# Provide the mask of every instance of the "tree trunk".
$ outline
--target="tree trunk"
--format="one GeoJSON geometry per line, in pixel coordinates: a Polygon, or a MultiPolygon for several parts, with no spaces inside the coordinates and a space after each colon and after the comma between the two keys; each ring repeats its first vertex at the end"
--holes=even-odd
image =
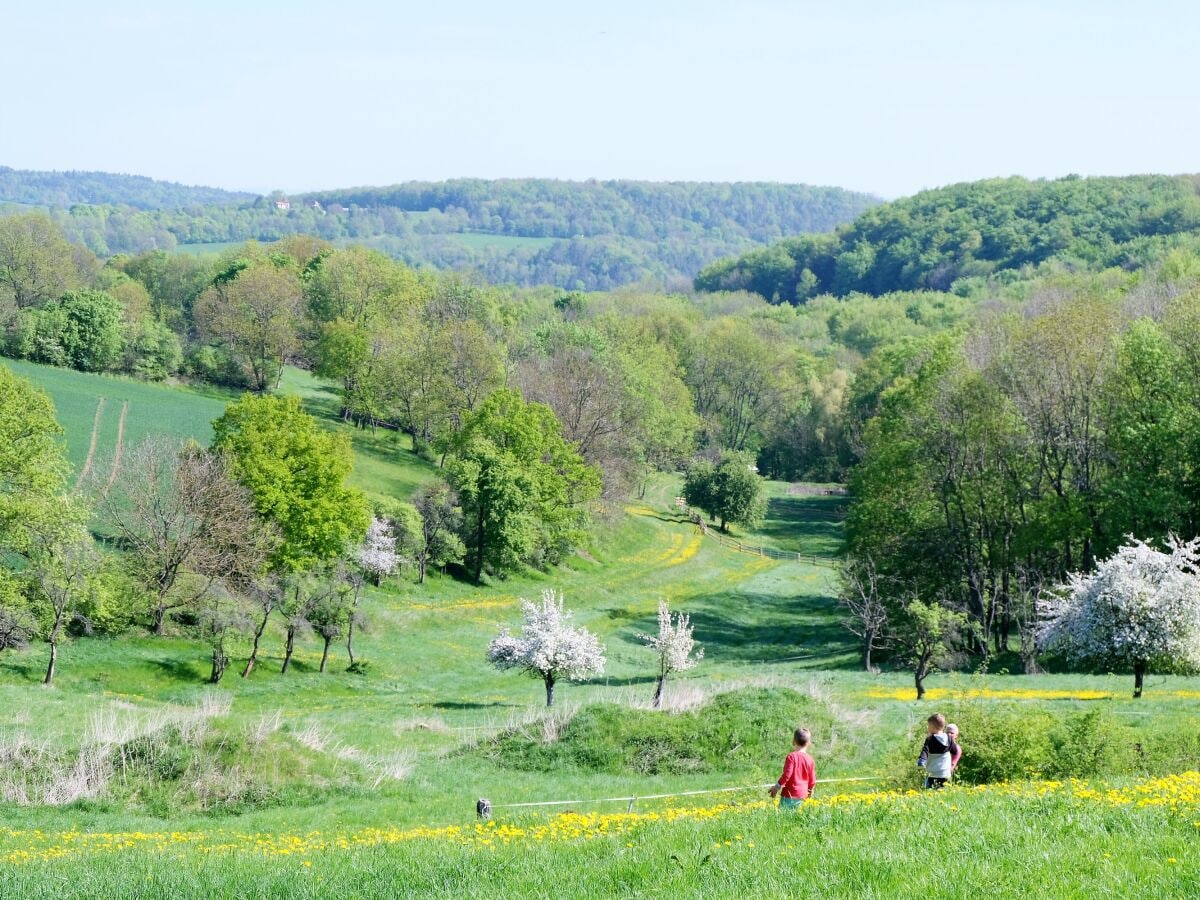
{"type": "Polygon", "coordinates": [[[159,605],[155,608],[153,627],[153,633],[158,636],[165,635],[165,621],[166,609],[164,604],[160,601],[159,605]]]}
{"type": "Polygon", "coordinates": [[[914,668],[914,676],[918,702],[922,700],[926,692],[924,685],[924,681],[928,673],[928,664],[922,661],[914,668]]]}
{"type": "Polygon", "coordinates": [[[664,692],[665,684],[667,678],[667,674],[661,674],[658,680],[655,693],[652,702],[652,707],[656,709],[660,709],[664,692]]]}
{"type": "Polygon", "coordinates": [[[319,672],[325,673],[332,637],[327,635],[324,639],[324,644],[323,653],[320,665],[319,672]]]}
{"type": "Polygon", "coordinates": [[[352,611],[348,621],[347,634],[347,642],[346,644],[349,662],[347,667],[349,671],[354,668],[355,662],[353,647],[354,623],[354,613],[352,611]]]}
{"type": "Polygon", "coordinates": [[[48,686],[52,685],[55,672],[57,657],[57,641],[56,639],[49,642],[50,650],[50,654],[47,668],[43,683],[48,686]]]}
{"type": "Polygon", "coordinates": [[[474,578],[474,583],[477,585],[481,584],[481,580],[484,563],[485,529],[483,510],[481,508],[478,518],[476,544],[476,562],[474,578]]]}
{"type": "Polygon", "coordinates": [[[551,707],[553,703],[555,682],[552,677],[545,677],[546,699],[546,703],[547,707],[551,707]]]}
{"type": "Polygon", "coordinates": [[[1147,672],[1148,666],[1145,661],[1135,661],[1134,665],[1135,685],[1133,694],[1133,698],[1138,699],[1142,697],[1145,676],[1147,672]]]}
{"type": "Polygon", "coordinates": [[[212,651],[212,670],[210,676],[209,683],[216,684],[220,681],[225,671],[228,666],[229,660],[222,647],[214,647],[212,651]]]}
{"type": "Polygon", "coordinates": [[[423,584],[425,580],[427,563],[427,556],[423,553],[418,556],[417,562],[418,564],[418,583],[423,584]]]}
{"type": "Polygon", "coordinates": [[[285,652],[285,657],[282,665],[281,674],[286,674],[289,668],[291,659],[294,651],[295,626],[288,625],[285,652]]]}
{"type": "MultiPolygon", "coordinates": [[[[1009,570],[1005,569],[1002,575],[1002,583],[1001,587],[1002,597],[1002,605],[1000,629],[1000,645],[998,649],[1003,652],[1010,652],[1010,636],[1012,628],[1012,619],[1010,610],[1011,600],[1010,591],[1011,587],[1009,570]]],[[[1007,552],[1009,545],[1009,539],[1006,534],[1005,547],[1007,552]]]]}
{"type": "Polygon", "coordinates": [[[261,621],[254,635],[252,647],[252,651],[242,672],[241,677],[246,678],[253,669],[256,663],[261,638],[264,632],[271,614],[272,610],[268,610],[261,621]]]}
{"type": "Polygon", "coordinates": [[[864,639],[862,658],[865,671],[869,673],[873,671],[871,655],[873,647],[874,637],[872,633],[868,632],[864,639]]]}

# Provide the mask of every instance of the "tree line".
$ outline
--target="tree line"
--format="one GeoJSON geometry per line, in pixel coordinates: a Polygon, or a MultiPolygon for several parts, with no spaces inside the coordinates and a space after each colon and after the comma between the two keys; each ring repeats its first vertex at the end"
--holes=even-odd
{"type": "Polygon", "coordinates": [[[340,190],[285,198],[281,193],[254,197],[96,173],[43,173],[0,170],[0,201],[18,202],[6,212],[23,213],[30,204],[46,206],[68,236],[101,257],[173,249],[179,245],[278,240],[293,234],[310,234],[329,241],[369,243],[408,264],[476,271],[491,281],[528,285],[548,283],[571,289],[607,289],[648,279],[663,282],[691,279],[706,263],[800,231],[822,232],[848,221],[876,199],[840,189],[769,183],[724,184],[611,181],[568,182],[539,179],[488,181],[473,179],[340,190]],[[509,240],[492,242],[457,239],[462,235],[493,235],[509,240]]]}
{"type": "Polygon", "coordinates": [[[1032,181],[1021,178],[993,179],[939,188],[869,209],[830,235],[802,234],[736,258],[714,262],[699,273],[694,284],[699,291],[750,290],[776,303],[802,303],[826,293],[841,297],[857,292],[878,295],[899,291],[927,290],[969,292],[981,282],[1005,272],[1018,278],[1021,270],[1053,259],[1077,268],[1098,270],[1111,267],[1138,268],[1162,259],[1171,249],[1200,247],[1200,199],[1193,176],[1069,177],[1050,181],[1032,181]]]}
{"type": "MultiPolygon", "coordinates": [[[[956,647],[986,664],[995,653],[1013,652],[1029,672],[1037,671],[1042,650],[1138,671],[1138,688],[1152,657],[1161,670],[1189,666],[1195,653],[1122,654],[1078,653],[1081,637],[1061,628],[1053,641],[1043,621],[1068,590],[1067,577],[1127,561],[1141,540],[1162,548],[1200,533],[1200,272],[1192,257],[1175,256],[1153,277],[1083,276],[1043,287],[1015,312],[994,310],[959,332],[907,340],[879,353],[867,366],[879,373],[873,413],[861,427],[859,459],[850,476],[852,501],[847,522],[849,557],[843,593],[851,626],[861,639],[865,666],[879,649],[901,654],[921,676],[956,647]]],[[[1200,607],[1171,620],[1200,636],[1200,607]]],[[[1154,585],[1131,594],[1149,596],[1159,589],[1154,585]]]]}

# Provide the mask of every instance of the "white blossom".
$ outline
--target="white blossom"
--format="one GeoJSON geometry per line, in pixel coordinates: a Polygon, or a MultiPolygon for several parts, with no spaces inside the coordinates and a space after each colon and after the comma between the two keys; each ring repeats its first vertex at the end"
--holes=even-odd
{"type": "Polygon", "coordinates": [[[396,549],[396,541],[388,521],[381,518],[373,518],[363,543],[358,551],[358,563],[377,585],[382,579],[394,573],[401,562],[396,549]]]}
{"type": "Polygon", "coordinates": [[[659,631],[657,635],[640,633],[636,636],[644,641],[659,657],[661,671],[665,674],[693,669],[703,657],[703,648],[697,650],[695,656],[691,656],[695,643],[689,616],[681,612],[673,616],[666,601],[660,601],[658,608],[659,631]]]}
{"type": "Polygon", "coordinates": [[[1183,542],[1171,537],[1166,553],[1133,538],[1110,558],[1099,563],[1093,574],[1075,574],[1040,604],[1039,642],[1045,647],[1058,649],[1073,660],[1103,665],[1132,666],[1138,679],[1135,695],[1140,694],[1141,677],[1150,667],[1200,669],[1200,539],[1183,542]]]}
{"type": "Polygon", "coordinates": [[[543,591],[540,605],[520,599],[524,622],[520,633],[514,636],[504,627],[488,647],[488,660],[500,670],[518,668],[545,681],[548,705],[552,705],[554,684],[561,679],[578,681],[603,672],[606,661],[603,648],[595,635],[585,628],[571,626],[572,613],[565,609],[562,593],[551,589],[543,591]]]}
{"type": "Polygon", "coordinates": [[[673,617],[666,601],[660,601],[658,608],[659,631],[657,635],[637,634],[658,657],[659,671],[657,686],[653,701],[655,707],[660,707],[666,679],[671,673],[694,668],[703,657],[703,649],[697,649],[694,656],[695,643],[689,617],[681,612],[673,617]]]}

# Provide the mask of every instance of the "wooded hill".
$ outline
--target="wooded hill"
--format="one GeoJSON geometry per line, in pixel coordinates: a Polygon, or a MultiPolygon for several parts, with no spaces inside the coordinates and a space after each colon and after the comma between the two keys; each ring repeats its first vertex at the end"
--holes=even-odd
{"type": "Polygon", "coordinates": [[[152,179],[144,176],[85,171],[45,171],[19,170],[0,165],[0,201],[53,208],[66,208],[78,204],[123,206],[138,209],[178,209],[186,206],[235,203],[253,200],[256,194],[228,191],[216,188],[192,186],[152,179]]]}
{"type": "Polygon", "coordinates": [[[721,260],[705,268],[694,282],[697,289],[707,291],[746,289],[775,302],[800,303],[820,294],[843,296],[857,292],[876,295],[919,289],[970,291],[970,279],[984,279],[1056,259],[1075,269],[1138,268],[1157,260],[1174,247],[1200,247],[1200,180],[1195,176],[1068,177],[1051,181],[1008,178],[961,184],[928,191],[870,209],[831,235],[802,234],[734,259],[721,260]]]}
{"type": "Polygon", "coordinates": [[[386,187],[362,187],[286,197],[279,193],[258,197],[187,188],[146,179],[88,173],[39,173],[8,170],[0,174],[0,201],[49,207],[67,235],[100,256],[253,240],[270,241],[300,233],[370,245],[411,265],[477,271],[490,281],[522,285],[551,284],[570,289],[606,289],[648,280],[663,284],[691,280],[707,263],[800,232],[827,232],[877,202],[877,198],[836,188],[770,183],[671,183],[620,181],[497,180],[463,179],[438,183],[412,182],[386,187]]]}

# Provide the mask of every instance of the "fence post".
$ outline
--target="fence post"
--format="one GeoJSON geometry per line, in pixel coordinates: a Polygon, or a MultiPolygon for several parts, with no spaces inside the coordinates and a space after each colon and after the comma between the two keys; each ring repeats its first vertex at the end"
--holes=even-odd
{"type": "Polygon", "coordinates": [[[631,797],[627,810],[627,814],[631,814],[633,811],[634,805],[638,799],[635,797],[631,797]]]}

